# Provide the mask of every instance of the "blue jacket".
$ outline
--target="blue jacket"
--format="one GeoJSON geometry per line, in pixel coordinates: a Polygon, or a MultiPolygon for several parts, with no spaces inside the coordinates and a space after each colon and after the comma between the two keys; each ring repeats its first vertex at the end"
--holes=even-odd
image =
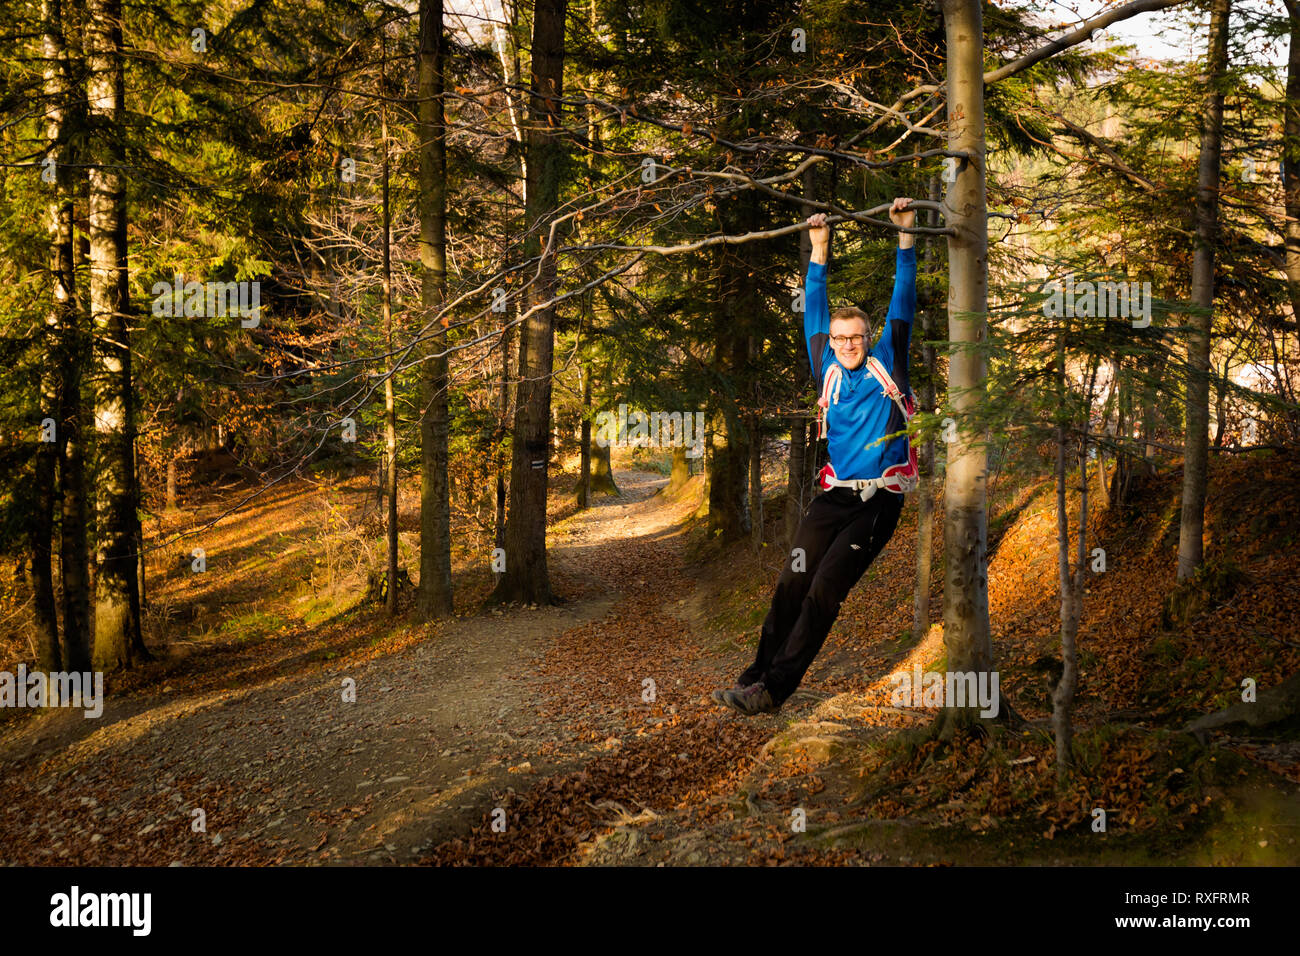
{"type": "MultiPolygon", "coordinates": [[[[805,302],[805,334],[815,383],[820,397],[825,371],[834,362],[842,371],[838,402],[832,401],[826,413],[829,457],[836,476],[841,479],[870,479],[880,477],[887,467],[907,462],[907,443],[903,435],[867,448],[883,435],[901,431],[904,426],[902,412],[883,392],[864,362],[856,369],[848,370],[838,361],[829,343],[829,308],[826,279],[828,266],[810,261],[806,279],[805,302]]],[[[914,247],[897,250],[895,282],[887,318],[869,354],[878,359],[905,395],[910,389],[908,374],[910,338],[916,303],[916,260],[914,247]]]]}

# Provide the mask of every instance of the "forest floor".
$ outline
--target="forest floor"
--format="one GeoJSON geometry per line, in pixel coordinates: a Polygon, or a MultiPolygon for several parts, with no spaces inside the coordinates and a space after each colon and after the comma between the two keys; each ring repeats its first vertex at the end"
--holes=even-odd
{"type": "MultiPolygon", "coordinates": [[[[1056,790],[1035,661],[1051,646],[1055,564],[1044,487],[1007,488],[990,523],[990,593],[1007,691],[1028,725],[942,749],[904,731],[927,726],[937,708],[892,705],[889,673],[943,665],[942,628],[911,635],[911,586],[916,536],[914,497],[892,543],[855,590],[803,686],[777,715],[743,719],[708,700],[748,663],[782,557],[777,547],[717,546],[691,518],[700,504],[698,478],[673,498],[657,493],[667,479],[652,471],[618,470],[621,493],[575,515],[562,494],[554,497],[548,556],[559,606],[481,608],[491,586],[487,554],[457,549],[457,618],[419,625],[405,595],[397,618],[361,598],[377,544],[372,485],[361,479],[303,481],[271,490],[234,515],[225,512],[246,488],[227,488],[147,528],[156,543],[187,529],[192,536],[152,551],[147,641],[159,659],[111,680],[104,715],[91,721],[75,711],[9,712],[0,726],[0,861],[11,865],[484,864],[651,865],[777,863],[895,864],[1298,863],[1300,854],[1300,750],[1292,734],[1278,738],[1217,735],[1209,749],[1176,732],[1186,718],[1222,707],[1242,672],[1267,685],[1298,667],[1295,538],[1238,547],[1241,583],[1183,622],[1161,622],[1157,594],[1173,586],[1152,568],[1169,544],[1160,514],[1148,530],[1121,515],[1097,524],[1118,568],[1091,585],[1078,713],[1080,766],[1069,789],[1056,790]],[[188,564],[201,541],[207,570],[196,574],[188,564]],[[1096,832],[1094,807],[1112,814],[1107,832],[1096,832]],[[1213,646],[1250,635],[1245,652],[1213,646]]],[[[1294,503],[1282,497],[1235,516],[1241,534],[1297,535],[1294,503]]],[[[1262,475],[1225,473],[1223,482],[1292,480],[1295,466],[1276,463],[1262,475]]],[[[402,508],[404,565],[413,567],[414,508],[402,508]]],[[[1234,515],[1216,529],[1226,545],[1234,515]]]]}

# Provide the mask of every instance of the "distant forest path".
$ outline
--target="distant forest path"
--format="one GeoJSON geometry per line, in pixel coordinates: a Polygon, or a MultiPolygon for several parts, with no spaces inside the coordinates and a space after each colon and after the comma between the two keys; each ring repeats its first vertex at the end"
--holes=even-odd
{"type": "MultiPolygon", "coordinates": [[[[696,483],[673,500],[656,494],[667,479],[654,473],[619,471],[620,497],[604,497],[554,527],[549,555],[555,579],[579,583],[581,596],[555,607],[471,611],[424,637],[415,623],[405,647],[358,662],[303,664],[313,656],[299,654],[274,667],[240,658],[252,681],[191,690],[182,676],[109,703],[99,721],[61,710],[8,726],[0,745],[0,769],[8,794],[0,828],[0,857],[5,863],[170,864],[485,862],[565,862],[616,819],[661,811],[692,794],[725,791],[772,728],[716,712],[706,693],[738,670],[738,655],[704,645],[689,623],[701,613],[694,581],[683,568],[683,521],[699,504],[696,483]],[[355,680],[355,703],[343,700],[347,678],[355,680]]],[[[383,616],[368,612],[342,628],[374,627],[383,616]]],[[[263,594],[278,577],[263,572],[256,581],[263,594]]]]}

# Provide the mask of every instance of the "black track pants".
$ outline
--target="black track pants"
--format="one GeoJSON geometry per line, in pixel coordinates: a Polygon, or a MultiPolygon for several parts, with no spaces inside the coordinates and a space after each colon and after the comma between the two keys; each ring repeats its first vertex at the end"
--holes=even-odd
{"type": "Polygon", "coordinates": [[[777,704],[792,695],[824,642],[846,596],[891,537],[899,519],[905,496],[879,488],[865,503],[851,488],[834,488],[816,495],[801,519],[784,569],[780,575],[762,631],[756,659],[738,680],[744,686],[762,680],[777,704]]]}

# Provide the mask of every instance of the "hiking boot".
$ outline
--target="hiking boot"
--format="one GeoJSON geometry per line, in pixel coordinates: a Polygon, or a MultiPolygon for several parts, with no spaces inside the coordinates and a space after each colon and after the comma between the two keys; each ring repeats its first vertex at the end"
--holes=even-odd
{"type": "Polygon", "coordinates": [[[729,706],[725,696],[729,693],[738,693],[752,684],[738,679],[735,685],[729,689],[716,689],[711,692],[710,697],[716,703],[725,706],[729,706]]]}
{"type": "Polygon", "coordinates": [[[775,713],[779,710],[779,705],[774,702],[769,692],[761,681],[737,691],[722,691],[723,703],[740,713],[746,716],[775,713]]]}

